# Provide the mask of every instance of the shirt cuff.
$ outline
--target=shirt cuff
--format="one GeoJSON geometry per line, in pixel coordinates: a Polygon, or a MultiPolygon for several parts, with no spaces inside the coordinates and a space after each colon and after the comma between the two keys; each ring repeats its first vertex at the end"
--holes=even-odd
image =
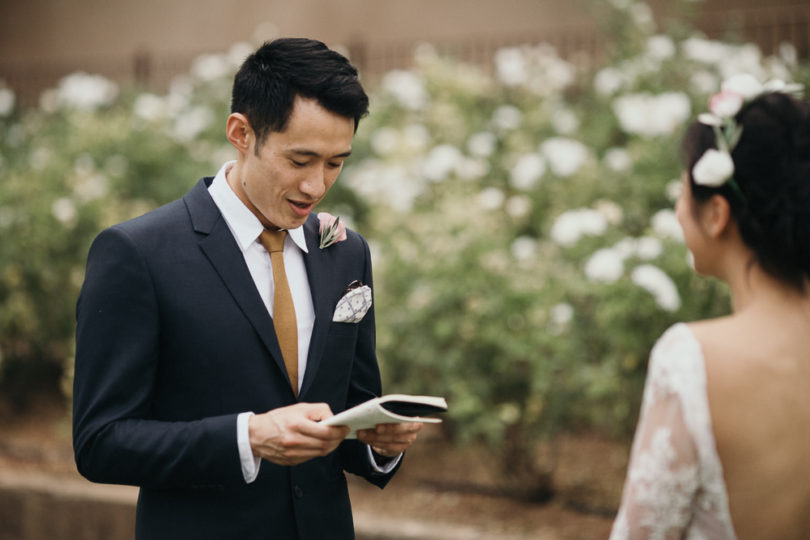
{"type": "Polygon", "coordinates": [[[246,483],[251,483],[255,481],[258,475],[260,463],[261,459],[253,454],[249,438],[249,418],[255,414],[252,412],[245,412],[237,415],[237,442],[241,466],[242,473],[246,483]]]}
{"type": "Polygon", "coordinates": [[[383,474],[388,474],[398,465],[402,458],[403,454],[401,453],[397,456],[391,459],[383,466],[378,465],[375,459],[370,445],[366,445],[368,454],[368,457],[373,469],[376,473],[383,474]]]}

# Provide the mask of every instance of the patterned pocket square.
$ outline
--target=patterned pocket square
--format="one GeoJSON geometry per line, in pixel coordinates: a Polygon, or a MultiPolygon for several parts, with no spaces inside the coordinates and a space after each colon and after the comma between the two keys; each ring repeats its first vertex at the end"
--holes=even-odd
{"type": "Polygon", "coordinates": [[[372,293],[370,287],[357,282],[355,287],[350,285],[350,288],[338,302],[332,320],[333,322],[352,323],[356,323],[360,322],[372,305],[372,293]]]}

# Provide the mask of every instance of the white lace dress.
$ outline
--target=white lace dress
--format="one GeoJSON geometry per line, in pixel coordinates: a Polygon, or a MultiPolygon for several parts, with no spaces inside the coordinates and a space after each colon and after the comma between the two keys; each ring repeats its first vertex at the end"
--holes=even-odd
{"type": "Polygon", "coordinates": [[[696,539],[736,539],[731,522],[721,464],[715,446],[706,390],[706,373],[700,345],[685,324],[676,324],[667,330],[657,342],[651,354],[639,422],[633,443],[621,505],[610,536],[611,540],[630,538],[669,539],[677,538],[696,539]]]}

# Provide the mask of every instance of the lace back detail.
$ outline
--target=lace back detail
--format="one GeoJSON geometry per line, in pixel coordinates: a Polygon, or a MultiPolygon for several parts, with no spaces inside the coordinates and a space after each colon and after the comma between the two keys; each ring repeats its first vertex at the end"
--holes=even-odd
{"type": "Polygon", "coordinates": [[[639,422],[634,439],[621,506],[610,539],[620,539],[640,536],[652,539],[679,538],[703,538],[734,539],[721,465],[716,451],[708,405],[704,359],[699,344],[685,324],[676,324],[661,336],[651,354],[639,422]]]}

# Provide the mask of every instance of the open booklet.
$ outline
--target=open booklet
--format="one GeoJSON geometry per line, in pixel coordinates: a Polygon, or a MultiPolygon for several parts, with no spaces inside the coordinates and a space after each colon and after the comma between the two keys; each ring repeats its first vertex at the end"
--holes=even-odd
{"type": "Polygon", "coordinates": [[[323,421],[324,425],[344,425],[352,428],[347,438],[356,438],[357,430],[372,428],[378,424],[389,423],[422,422],[427,423],[439,423],[442,419],[426,416],[446,412],[447,404],[444,398],[440,397],[397,394],[391,394],[367,401],[323,421]]]}

